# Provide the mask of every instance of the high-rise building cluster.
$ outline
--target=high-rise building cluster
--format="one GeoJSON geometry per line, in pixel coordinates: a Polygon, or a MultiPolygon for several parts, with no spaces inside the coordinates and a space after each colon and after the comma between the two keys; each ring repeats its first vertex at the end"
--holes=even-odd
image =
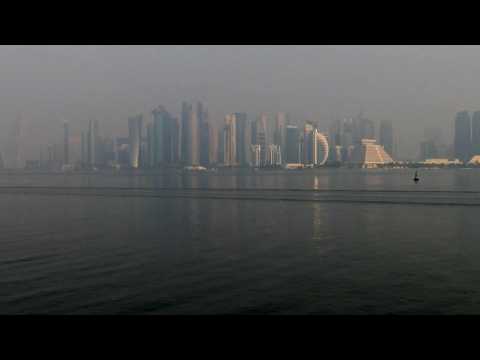
{"type": "Polygon", "coordinates": [[[339,164],[348,164],[366,167],[374,167],[380,165],[393,163],[394,149],[394,136],[393,127],[391,121],[386,120],[380,121],[379,136],[379,143],[377,143],[375,131],[375,123],[371,120],[366,118],[361,114],[354,118],[349,118],[332,122],[330,129],[330,143],[331,149],[329,159],[331,162],[339,164]]]}
{"type": "Polygon", "coordinates": [[[209,167],[213,166],[234,167],[277,167],[290,163],[312,166],[324,166],[328,159],[329,149],[328,136],[319,131],[317,124],[307,122],[302,131],[298,131],[298,126],[293,124],[287,114],[281,112],[272,116],[264,112],[251,122],[246,113],[232,113],[226,115],[221,126],[217,128],[210,120],[207,108],[200,102],[194,104],[182,102],[180,119],[169,113],[165,107],[159,106],[152,111],[149,118],[146,122],[142,114],[128,118],[128,138],[118,138],[111,140],[100,137],[98,121],[94,120],[89,121],[88,131],[82,134],[82,152],[81,163],[84,168],[111,166],[118,166],[134,168],[159,168],[183,166],[188,167],[209,167]]]}
{"type": "MultiPolygon", "coordinates": [[[[47,168],[51,169],[72,168],[90,169],[112,167],[117,168],[150,169],[176,167],[198,168],[219,167],[243,167],[266,168],[289,167],[297,168],[344,164],[367,167],[393,163],[394,141],[392,122],[382,121],[379,128],[379,144],[375,132],[375,123],[361,115],[357,117],[332,122],[329,133],[321,131],[318,122],[308,121],[301,123],[292,120],[288,113],[262,113],[252,119],[243,112],[226,114],[219,127],[212,121],[205,105],[200,102],[195,103],[183,102],[178,117],[169,112],[164,106],[157,106],[148,114],[136,114],[127,118],[128,135],[124,137],[109,137],[101,135],[100,122],[96,119],[90,119],[74,144],[69,123],[63,122],[63,143],[48,145],[46,158],[41,150],[39,161],[31,161],[26,165],[31,168],[47,168]]],[[[19,138],[17,126],[14,139],[19,138]]],[[[14,142],[11,148],[18,149],[14,142]]]]}
{"type": "MultiPolygon", "coordinates": [[[[0,168],[15,169],[71,169],[75,168],[90,169],[110,167],[135,168],[204,167],[252,167],[256,168],[338,166],[373,167],[393,163],[397,153],[395,135],[392,122],[388,120],[381,120],[376,133],[376,123],[360,114],[356,117],[332,121],[327,132],[322,132],[317,122],[307,121],[302,124],[292,120],[287,113],[262,113],[251,119],[243,112],[227,114],[219,126],[212,122],[205,104],[182,102],[179,118],[160,105],[147,115],[139,114],[128,117],[128,135],[124,137],[113,137],[101,136],[99,120],[90,119],[80,137],[72,136],[69,122],[63,121],[63,142],[49,145],[39,151],[39,160],[25,160],[22,145],[25,136],[23,122],[19,115],[11,124],[8,141],[0,155],[0,168]]],[[[480,164],[480,112],[459,111],[454,117],[454,141],[448,141],[440,127],[425,128],[423,140],[419,143],[418,162],[425,164],[480,164]]]]}

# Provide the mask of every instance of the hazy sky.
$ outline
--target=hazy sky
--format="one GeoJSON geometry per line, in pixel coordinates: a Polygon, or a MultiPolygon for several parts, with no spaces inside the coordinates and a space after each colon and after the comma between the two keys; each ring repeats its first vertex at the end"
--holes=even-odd
{"type": "Polygon", "coordinates": [[[179,115],[181,100],[206,102],[214,123],[220,123],[226,113],[243,111],[252,116],[260,112],[290,112],[296,121],[315,120],[327,126],[331,119],[354,116],[362,110],[367,117],[377,122],[383,119],[392,120],[400,140],[400,153],[405,156],[415,156],[426,125],[443,127],[446,135],[451,136],[455,112],[461,110],[480,110],[480,46],[229,46],[218,46],[0,46],[0,134],[3,143],[10,123],[19,113],[28,128],[27,137],[32,146],[47,142],[61,143],[61,124],[64,119],[71,121],[72,135],[78,135],[90,117],[100,120],[103,134],[127,133],[127,116],[140,112],[148,114],[153,107],[163,103],[172,114],[179,115]]]}

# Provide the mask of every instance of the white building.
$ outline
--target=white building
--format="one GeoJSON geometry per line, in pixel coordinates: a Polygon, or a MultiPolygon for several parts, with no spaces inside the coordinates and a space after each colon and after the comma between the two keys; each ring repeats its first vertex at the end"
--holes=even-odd
{"type": "Polygon", "coordinates": [[[314,130],[313,157],[313,164],[317,166],[323,166],[327,162],[329,154],[329,146],[328,142],[327,137],[316,129],[314,130]]]}
{"type": "MultiPolygon", "coordinates": [[[[437,165],[441,166],[450,165],[458,165],[463,163],[459,160],[458,159],[452,160],[450,160],[446,158],[430,158],[432,159],[427,159],[421,164],[430,165],[437,165]]],[[[472,158],[471,162],[473,160],[472,158]]]]}
{"type": "Polygon", "coordinates": [[[366,168],[377,167],[378,165],[382,165],[389,164],[394,162],[390,155],[386,152],[383,146],[376,144],[376,139],[361,139],[361,146],[356,146],[353,155],[352,164],[366,168]]]}
{"type": "Polygon", "coordinates": [[[266,159],[266,165],[269,166],[280,166],[282,163],[281,149],[280,145],[275,145],[271,144],[267,146],[266,159]]]}
{"type": "Polygon", "coordinates": [[[261,165],[261,147],[259,144],[255,144],[250,146],[251,161],[251,166],[254,167],[260,167],[261,165]]]}

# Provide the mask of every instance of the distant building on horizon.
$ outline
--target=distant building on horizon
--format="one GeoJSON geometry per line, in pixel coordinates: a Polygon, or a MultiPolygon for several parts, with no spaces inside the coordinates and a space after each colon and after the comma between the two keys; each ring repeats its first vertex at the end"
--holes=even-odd
{"type": "Polygon", "coordinates": [[[237,151],[236,140],[236,119],[234,114],[230,114],[225,117],[225,124],[223,132],[224,136],[224,166],[238,166],[237,157],[236,149],[237,151]]]}
{"type": "Polygon", "coordinates": [[[198,154],[198,162],[201,166],[205,167],[209,166],[210,162],[209,157],[209,150],[210,142],[209,138],[210,134],[209,127],[210,127],[208,111],[201,102],[197,102],[197,109],[196,107],[198,122],[198,146],[197,150],[198,154]]]}
{"type": "Polygon", "coordinates": [[[432,140],[425,140],[420,143],[420,156],[419,156],[421,161],[425,161],[427,159],[437,158],[439,156],[437,147],[434,141],[432,140]]]}
{"type": "Polygon", "coordinates": [[[353,121],[353,130],[352,128],[353,136],[353,146],[357,146],[361,144],[363,139],[376,139],[375,132],[375,125],[373,121],[368,119],[364,117],[361,112],[353,121]]]}
{"type": "Polygon", "coordinates": [[[208,111],[206,110],[201,102],[197,102],[195,109],[191,104],[184,102],[182,103],[181,124],[181,158],[184,165],[192,166],[196,166],[200,164],[200,161],[205,162],[207,158],[209,142],[208,135],[208,127],[206,124],[208,120],[208,111]]]}
{"type": "Polygon", "coordinates": [[[247,144],[248,146],[247,138],[248,126],[247,113],[234,113],[235,131],[236,160],[237,164],[241,166],[248,166],[248,149],[247,144]]]}
{"type": "Polygon", "coordinates": [[[381,165],[389,164],[394,162],[392,158],[385,150],[381,145],[377,144],[375,139],[362,139],[361,146],[355,148],[353,158],[351,163],[358,166],[365,168],[375,167],[381,165]]]}
{"type": "Polygon", "coordinates": [[[261,161],[262,165],[265,164],[266,158],[266,149],[268,142],[267,143],[268,120],[268,114],[262,113],[257,119],[257,120],[252,123],[252,130],[251,137],[253,145],[260,145],[261,157],[261,161]]]}
{"type": "Polygon", "coordinates": [[[299,131],[298,126],[294,125],[286,125],[286,154],[285,163],[293,163],[297,164],[300,163],[300,152],[299,131]]]}
{"type": "Polygon", "coordinates": [[[181,159],[184,164],[191,164],[192,160],[192,153],[191,155],[192,149],[191,141],[192,135],[192,126],[191,121],[192,105],[186,102],[182,102],[181,117],[181,159]]]}
{"type": "Polygon", "coordinates": [[[70,164],[69,163],[70,159],[69,158],[69,123],[65,121],[64,124],[64,165],[70,164]]]}
{"type": "Polygon", "coordinates": [[[87,133],[83,137],[83,142],[84,164],[92,167],[96,165],[97,161],[98,139],[99,125],[98,120],[93,120],[89,120],[88,129],[87,133]]]}
{"type": "Polygon", "coordinates": [[[142,136],[143,119],[143,115],[140,114],[136,116],[129,117],[128,122],[129,128],[129,132],[130,160],[129,165],[133,168],[138,168],[140,165],[140,152],[142,136]]]}
{"type": "Polygon", "coordinates": [[[276,114],[275,125],[273,140],[273,144],[280,146],[280,149],[282,157],[282,163],[285,159],[286,145],[286,126],[288,123],[288,117],[286,113],[281,112],[276,114]]]}
{"type": "Polygon", "coordinates": [[[250,159],[250,166],[255,167],[257,168],[261,166],[261,149],[260,145],[256,144],[252,144],[251,146],[250,144],[250,153],[251,151],[250,159]]]}
{"type": "Polygon", "coordinates": [[[455,129],[454,150],[454,154],[456,158],[465,163],[469,161],[471,157],[472,132],[471,125],[471,119],[469,113],[466,111],[461,111],[456,114],[455,121],[455,129]]]}
{"type": "Polygon", "coordinates": [[[281,154],[280,145],[270,144],[267,146],[266,159],[266,166],[272,166],[270,167],[276,166],[280,166],[282,163],[282,159],[281,154]]]}
{"type": "Polygon", "coordinates": [[[313,142],[314,140],[313,149],[313,164],[316,166],[321,166],[325,165],[329,157],[329,152],[330,152],[328,140],[326,135],[315,129],[314,132],[313,142]]]}
{"type": "Polygon", "coordinates": [[[476,111],[473,113],[472,120],[472,125],[471,144],[471,155],[480,155],[480,111],[476,111]]]}
{"type": "Polygon", "coordinates": [[[302,162],[307,165],[309,164],[313,164],[314,160],[314,150],[314,127],[312,123],[307,121],[304,125],[303,140],[302,144],[303,148],[302,149],[302,162]]]}
{"type": "Polygon", "coordinates": [[[379,137],[379,141],[380,145],[382,145],[386,151],[388,153],[392,156],[395,156],[394,151],[394,145],[393,126],[391,121],[387,120],[383,120],[380,122],[379,137]]]}
{"type": "Polygon", "coordinates": [[[147,150],[149,161],[148,160],[149,165],[155,167],[174,164],[179,161],[179,127],[178,120],[171,115],[164,106],[159,106],[152,111],[152,123],[147,125],[147,150]]]}

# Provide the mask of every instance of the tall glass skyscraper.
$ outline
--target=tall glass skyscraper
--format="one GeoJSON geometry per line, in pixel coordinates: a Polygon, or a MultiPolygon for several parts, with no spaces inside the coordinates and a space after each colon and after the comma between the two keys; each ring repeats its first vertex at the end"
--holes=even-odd
{"type": "Polygon", "coordinates": [[[394,156],[393,151],[393,129],[392,122],[387,120],[382,120],[380,124],[380,144],[385,147],[384,148],[389,155],[393,157],[394,156]]]}
{"type": "Polygon", "coordinates": [[[304,126],[303,143],[303,163],[306,164],[313,164],[314,160],[314,128],[312,124],[307,122],[304,126]]]}
{"type": "Polygon", "coordinates": [[[252,144],[256,145],[260,145],[261,156],[261,162],[263,166],[266,161],[266,154],[267,138],[268,118],[267,114],[261,114],[259,118],[256,121],[252,123],[252,144]]]}
{"type": "Polygon", "coordinates": [[[295,125],[287,125],[286,130],[286,160],[285,158],[286,163],[300,163],[299,148],[299,128],[295,125]]]}
{"type": "Polygon", "coordinates": [[[178,124],[176,119],[172,117],[168,111],[163,106],[159,106],[152,111],[153,125],[151,131],[150,140],[152,143],[148,146],[151,150],[152,162],[154,166],[156,166],[175,163],[178,159],[178,124]]]}
{"type": "Polygon", "coordinates": [[[129,165],[133,168],[138,168],[140,164],[140,151],[142,135],[143,115],[137,115],[128,119],[129,129],[129,135],[130,157],[130,163],[129,165]]]}
{"type": "Polygon", "coordinates": [[[182,104],[182,114],[181,121],[182,125],[181,134],[181,138],[182,160],[185,165],[199,165],[201,157],[206,160],[208,153],[208,129],[204,130],[204,124],[206,124],[208,119],[208,113],[203,104],[199,102],[194,110],[191,104],[184,102],[182,104]],[[207,150],[201,156],[201,150],[202,148],[207,150]]]}
{"type": "Polygon", "coordinates": [[[456,114],[455,123],[455,136],[454,149],[455,157],[461,161],[466,162],[470,161],[471,155],[471,140],[472,142],[471,119],[469,114],[467,111],[463,111],[456,114]]]}
{"type": "Polygon", "coordinates": [[[69,164],[69,126],[68,122],[65,121],[64,124],[64,164],[69,164]]]}
{"type": "Polygon", "coordinates": [[[274,137],[274,144],[280,146],[280,150],[282,155],[282,159],[286,158],[285,157],[285,153],[286,149],[285,150],[286,134],[285,127],[287,123],[287,117],[285,113],[277,113],[275,126],[274,137]]]}
{"type": "Polygon", "coordinates": [[[204,108],[204,106],[200,101],[197,105],[198,129],[198,137],[199,147],[198,151],[199,157],[199,164],[205,167],[209,165],[209,153],[210,139],[209,141],[210,130],[209,129],[210,125],[208,121],[208,110],[204,108]]]}
{"type": "Polygon", "coordinates": [[[98,120],[89,120],[89,126],[87,136],[87,161],[88,165],[93,166],[98,163],[97,162],[98,135],[99,127],[98,120]]]}
{"type": "Polygon", "coordinates": [[[187,165],[192,163],[192,126],[191,122],[192,112],[192,105],[186,102],[182,102],[181,123],[181,158],[183,163],[187,165]]]}
{"type": "Polygon", "coordinates": [[[361,113],[355,120],[353,125],[353,129],[354,145],[359,146],[362,142],[363,139],[375,139],[375,127],[374,122],[366,118],[365,119],[361,113]]]}
{"type": "Polygon", "coordinates": [[[226,115],[225,121],[224,134],[224,164],[227,166],[234,166],[238,165],[237,159],[237,155],[236,150],[237,150],[236,139],[236,118],[234,114],[226,115]]]}
{"type": "Polygon", "coordinates": [[[471,155],[480,155],[480,111],[477,111],[473,113],[472,122],[472,149],[471,147],[472,152],[471,155]]]}
{"type": "Polygon", "coordinates": [[[236,161],[240,166],[244,166],[248,165],[247,156],[247,117],[246,113],[236,113],[232,115],[235,117],[235,132],[236,154],[236,161]]]}

